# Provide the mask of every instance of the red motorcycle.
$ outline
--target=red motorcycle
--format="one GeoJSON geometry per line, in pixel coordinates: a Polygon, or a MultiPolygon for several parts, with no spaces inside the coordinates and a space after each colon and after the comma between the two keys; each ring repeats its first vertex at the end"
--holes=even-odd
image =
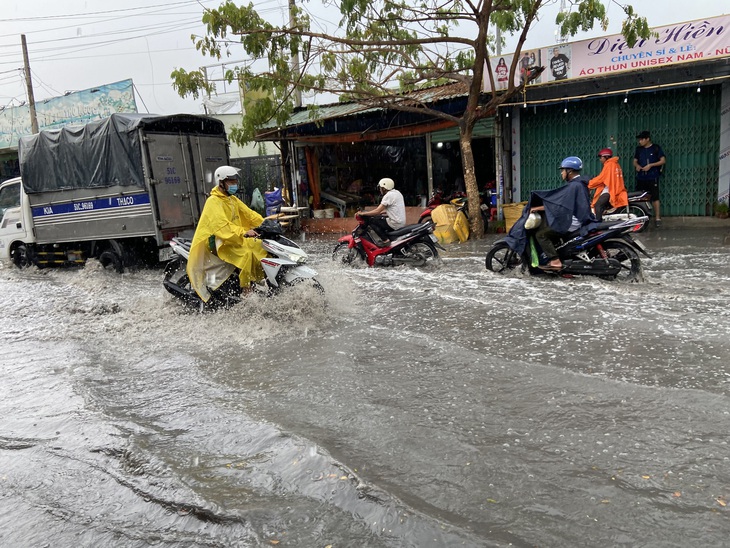
{"type": "Polygon", "coordinates": [[[354,264],[360,261],[365,261],[368,266],[397,266],[406,264],[419,267],[439,260],[438,249],[444,250],[433,233],[436,225],[432,222],[427,222],[405,226],[400,229],[388,232],[389,245],[384,245],[369,223],[370,217],[363,217],[356,214],[357,225],[351,235],[341,237],[333,251],[333,260],[348,264],[354,264]]]}

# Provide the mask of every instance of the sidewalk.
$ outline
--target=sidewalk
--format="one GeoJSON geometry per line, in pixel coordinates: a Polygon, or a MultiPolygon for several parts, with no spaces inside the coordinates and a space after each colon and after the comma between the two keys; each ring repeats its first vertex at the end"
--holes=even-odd
{"type": "MultiPolygon", "coordinates": [[[[730,231],[730,218],[726,219],[721,219],[714,217],[679,216],[677,217],[662,217],[662,227],[658,230],[673,229],[698,228],[726,228],[730,231]]],[[[649,230],[657,230],[654,226],[653,219],[650,222],[649,230]]]]}

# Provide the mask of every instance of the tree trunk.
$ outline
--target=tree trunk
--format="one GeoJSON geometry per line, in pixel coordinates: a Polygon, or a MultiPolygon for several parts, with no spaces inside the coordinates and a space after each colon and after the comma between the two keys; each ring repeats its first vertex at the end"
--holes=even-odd
{"type": "Polygon", "coordinates": [[[468,208],[471,239],[481,239],[484,234],[484,229],[481,212],[479,190],[476,178],[472,145],[471,138],[471,131],[465,131],[461,128],[460,133],[460,147],[462,160],[464,180],[468,203],[468,208]]]}

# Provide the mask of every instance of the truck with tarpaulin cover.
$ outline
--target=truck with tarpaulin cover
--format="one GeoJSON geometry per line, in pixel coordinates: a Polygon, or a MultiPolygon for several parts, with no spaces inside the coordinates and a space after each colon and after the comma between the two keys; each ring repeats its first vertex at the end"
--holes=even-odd
{"type": "Polygon", "coordinates": [[[43,131],[19,139],[20,177],[3,182],[0,186],[0,260],[12,261],[19,266],[36,265],[40,267],[81,264],[90,258],[97,258],[105,268],[114,268],[121,273],[128,266],[153,265],[171,257],[169,242],[173,236],[192,236],[207,195],[213,187],[213,174],[216,168],[229,163],[229,148],[223,122],[213,118],[196,115],[113,114],[109,117],[82,126],[43,131]]]}

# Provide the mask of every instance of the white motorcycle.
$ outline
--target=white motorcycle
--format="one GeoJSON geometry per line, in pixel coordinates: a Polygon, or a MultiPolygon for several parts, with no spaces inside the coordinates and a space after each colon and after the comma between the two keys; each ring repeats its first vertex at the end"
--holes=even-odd
{"type": "MultiPolygon", "coordinates": [[[[306,265],[308,255],[296,243],[283,236],[281,225],[273,220],[267,220],[255,229],[262,241],[263,248],[267,251],[267,256],[260,260],[265,275],[264,282],[267,295],[276,294],[284,288],[307,281],[320,292],[324,292],[323,286],[316,280],[317,271],[306,265]]],[[[166,265],[163,285],[168,292],[188,305],[201,311],[208,309],[213,310],[221,308],[227,309],[241,301],[244,296],[238,280],[238,269],[231,269],[229,264],[225,270],[226,280],[214,290],[210,290],[211,298],[205,303],[191,286],[186,270],[192,239],[174,237],[170,243],[175,257],[166,265]]],[[[258,286],[254,283],[251,289],[258,290],[258,286]]]]}

